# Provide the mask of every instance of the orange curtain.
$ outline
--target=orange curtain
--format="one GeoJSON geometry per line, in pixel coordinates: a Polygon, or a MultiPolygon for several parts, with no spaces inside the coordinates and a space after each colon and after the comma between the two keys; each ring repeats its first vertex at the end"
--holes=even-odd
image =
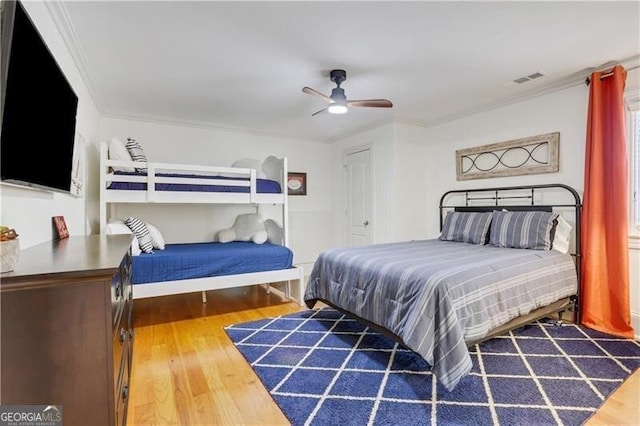
{"type": "Polygon", "coordinates": [[[630,318],[628,224],[628,164],[625,131],[624,92],[626,73],[623,67],[618,65],[611,70],[612,75],[601,78],[606,72],[596,72],[591,75],[590,85],[587,130],[582,230],[582,254],[581,323],[592,329],[622,337],[632,338],[634,333],[630,318]]]}

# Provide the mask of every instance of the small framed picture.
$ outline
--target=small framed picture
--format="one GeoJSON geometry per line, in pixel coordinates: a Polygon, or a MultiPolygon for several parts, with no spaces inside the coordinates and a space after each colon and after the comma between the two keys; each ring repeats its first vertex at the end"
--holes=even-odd
{"type": "Polygon", "coordinates": [[[58,239],[64,239],[69,237],[69,233],[63,216],[53,216],[52,219],[54,227],[57,233],[58,239]]]}
{"type": "Polygon", "coordinates": [[[307,195],[307,174],[303,172],[289,172],[287,181],[288,195],[307,195]]]}

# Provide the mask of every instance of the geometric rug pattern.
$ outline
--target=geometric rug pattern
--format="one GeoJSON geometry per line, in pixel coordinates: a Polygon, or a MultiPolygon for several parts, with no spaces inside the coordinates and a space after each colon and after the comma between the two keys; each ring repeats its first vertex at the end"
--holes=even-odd
{"type": "Polygon", "coordinates": [[[600,407],[608,396],[640,366],[640,344],[574,325],[538,322],[470,348],[474,369],[450,392],[438,384],[427,363],[418,355],[377,332],[331,308],[322,308],[225,327],[226,332],[256,373],[277,404],[293,425],[442,425],[475,424],[514,425],[581,425],[600,407]]]}

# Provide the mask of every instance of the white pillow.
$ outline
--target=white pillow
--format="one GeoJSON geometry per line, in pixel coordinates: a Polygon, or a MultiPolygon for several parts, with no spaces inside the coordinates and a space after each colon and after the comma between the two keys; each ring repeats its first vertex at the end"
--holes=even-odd
{"type": "Polygon", "coordinates": [[[267,233],[267,242],[272,244],[284,246],[284,232],[283,228],[279,224],[279,223],[272,219],[265,219],[264,223],[267,233]]]}
{"type": "MultiPolygon", "coordinates": [[[[109,159],[119,161],[132,161],[131,156],[124,143],[120,138],[113,137],[110,142],[108,148],[109,159]]],[[[135,169],[132,167],[112,167],[114,171],[127,172],[135,172],[135,169]]]]}
{"type": "Polygon", "coordinates": [[[222,230],[218,232],[218,242],[225,243],[233,241],[251,241],[257,244],[262,244],[266,242],[268,237],[264,222],[260,214],[254,213],[250,213],[248,214],[241,214],[237,216],[232,227],[222,230]]]}
{"type": "Polygon", "coordinates": [[[569,249],[571,234],[572,226],[564,220],[564,219],[561,215],[557,215],[557,224],[555,228],[554,239],[552,245],[552,249],[562,253],[568,253],[569,249]]]}
{"type": "Polygon", "coordinates": [[[278,159],[277,157],[273,156],[269,156],[263,161],[261,168],[264,171],[266,178],[272,180],[280,182],[282,177],[282,159],[278,159]]]}
{"type": "Polygon", "coordinates": [[[266,175],[262,169],[262,164],[259,160],[251,158],[246,158],[237,161],[233,163],[232,167],[238,168],[242,168],[255,169],[256,171],[256,177],[261,179],[265,179],[266,175]]]}
{"type": "MultiPolygon", "coordinates": [[[[131,230],[124,222],[120,220],[111,221],[107,224],[106,229],[106,235],[127,234],[132,234],[131,230]]],[[[132,238],[131,251],[133,256],[141,255],[141,249],[137,238],[132,238]]]]}
{"type": "Polygon", "coordinates": [[[159,229],[150,223],[147,222],[146,225],[149,231],[150,236],[151,235],[153,247],[156,249],[163,250],[165,249],[165,241],[159,229]]]}

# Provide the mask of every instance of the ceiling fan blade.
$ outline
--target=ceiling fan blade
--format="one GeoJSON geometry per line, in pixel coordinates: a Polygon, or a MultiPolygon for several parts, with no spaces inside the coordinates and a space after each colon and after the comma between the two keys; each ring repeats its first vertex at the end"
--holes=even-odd
{"type": "Polygon", "coordinates": [[[324,99],[328,102],[331,102],[331,98],[328,96],[316,90],[309,87],[303,87],[302,92],[304,93],[318,96],[324,99]]]}
{"type": "Polygon", "coordinates": [[[314,113],[311,115],[314,116],[319,114],[326,113],[328,111],[328,107],[326,108],[325,108],[314,113]]]}
{"type": "Polygon", "coordinates": [[[353,100],[347,101],[347,106],[352,107],[368,107],[387,108],[391,108],[393,105],[391,101],[384,99],[370,99],[368,100],[353,100]]]}

